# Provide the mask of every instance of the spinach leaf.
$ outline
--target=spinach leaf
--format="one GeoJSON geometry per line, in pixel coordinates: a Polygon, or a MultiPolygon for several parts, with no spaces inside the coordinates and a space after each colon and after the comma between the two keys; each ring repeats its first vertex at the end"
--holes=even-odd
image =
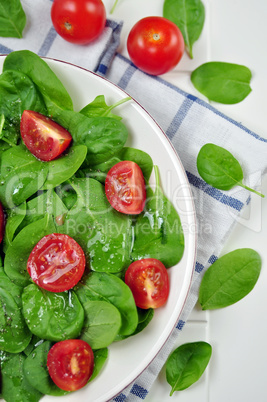
{"type": "Polygon", "coordinates": [[[107,201],[104,188],[101,183],[93,179],[74,179],[71,183],[77,194],[77,201],[73,207],[66,216],[64,225],[58,228],[61,232],[67,234],[75,239],[83,249],[90,264],[91,269],[97,271],[101,271],[113,273],[120,272],[129,264],[129,258],[131,243],[131,221],[129,217],[114,210],[107,201]]]}
{"type": "Polygon", "coordinates": [[[114,115],[111,111],[116,107],[132,99],[130,98],[132,97],[127,97],[109,106],[106,104],[104,95],[99,95],[90,103],[83,108],[80,112],[80,113],[85,115],[88,117],[94,117],[98,116],[107,117],[111,117],[116,119],[121,120],[121,117],[114,115]]]}
{"type": "Polygon", "coordinates": [[[86,146],[82,145],[78,145],[70,147],[67,152],[59,158],[54,160],[47,163],[48,167],[48,174],[45,182],[42,187],[43,190],[51,188],[58,186],[72,177],[82,164],[86,158],[87,150],[86,146]]]}
{"type": "MultiPolygon", "coordinates": [[[[0,348],[6,352],[17,353],[22,351],[26,348],[30,341],[32,335],[29,330],[26,324],[24,319],[20,308],[18,308],[18,305],[9,291],[1,287],[0,288],[0,348]]],[[[9,283],[9,287],[11,286],[9,283]]]]}
{"type": "Polygon", "coordinates": [[[197,159],[197,168],[200,175],[206,182],[216,188],[223,190],[228,190],[232,188],[236,185],[240,186],[262,197],[265,197],[262,194],[246,186],[242,183],[243,177],[243,172],[241,167],[239,163],[229,151],[217,145],[208,143],[203,146],[200,150],[197,159]]]}
{"type": "Polygon", "coordinates": [[[95,350],[107,347],[113,342],[118,333],[121,326],[121,316],[117,308],[112,304],[108,302],[104,301],[93,301],[89,300],[83,304],[83,306],[85,313],[85,318],[83,328],[81,333],[80,338],[88,343],[95,350]]]}
{"type": "Polygon", "coordinates": [[[11,148],[3,153],[1,159],[1,171],[0,194],[0,200],[5,207],[13,208],[14,206],[19,205],[41,188],[46,179],[48,172],[48,164],[47,164],[36,159],[23,145],[11,148]]]}
{"type": "Polygon", "coordinates": [[[47,366],[47,355],[52,345],[51,341],[45,341],[34,349],[29,355],[24,362],[23,369],[24,374],[26,379],[30,385],[41,393],[46,395],[59,396],[65,395],[70,393],[61,389],[54,383],[49,374],[47,366]]]}
{"type": "Polygon", "coordinates": [[[184,237],[181,222],[177,212],[169,200],[164,195],[159,185],[159,175],[157,167],[155,167],[156,181],[156,188],[155,193],[147,186],[147,200],[144,212],[137,218],[134,228],[134,241],[131,256],[132,260],[136,260],[146,258],[155,258],[161,261],[166,267],[170,267],[176,265],[182,257],[184,249],[184,237]]]}
{"type": "Polygon", "coordinates": [[[54,341],[59,341],[78,337],[82,328],[84,320],[84,311],[74,291],[69,291],[58,293],[45,291],[34,284],[31,284],[24,289],[22,295],[23,313],[27,324],[32,333],[37,336],[44,339],[54,341]]]}
{"type": "Polygon", "coordinates": [[[222,308],[233,304],[237,302],[247,295],[252,290],[256,283],[260,274],[261,266],[261,259],[258,253],[252,249],[246,248],[238,249],[226,254],[218,259],[205,273],[202,280],[199,291],[199,301],[203,310],[222,308]]]}
{"type": "Polygon", "coordinates": [[[84,276],[80,282],[75,288],[75,290],[83,306],[88,300],[97,301],[106,301],[114,305],[119,311],[121,315],[122,324],[119,333],[121,335],[131,335],[135,330],[138,323],[138,317],[137,310],[132,293],[127,285],[119,278],[112,274],[104,273],[91,272],[86,276],[84,276]]]}
{"type": "Polygon", "coordinates": [[[43,97],[50,115],[53,115],[54,110],[62,109],[73,110],[73,106],[72,101],[66,89],[56,75],[44,60],[42,60],[36,53],[26,50],[25,50],[11,52],[6,58],[3,67],[3,71],[10,70],[14,70],[22,72],[31,78],[31,79],[38,88],[43,97]]]}
{"type": "Polygon", "coordinates": [[[0,7],[0,37],[9,37],[22,38],[23,30],[26,24],[26,15],[21,4],[20,0],[1,0],[0,7]]]}
{"type": "Polygon", "coordinates": [[[5,231],[4,242],[4,246],[3,248],[5,252],[12,242],[16,231],[19,226],[23,220],[26,214],[26,204],[24,201],[24,203],[17,207],[11,210],[8,210],[8,217],[6,221],[5,231]]]}
{"type": "Polygon", "coordinates": [[[197,40],[199,38],[203,28],[205,19],[205,9],[203,3],[199,0],[165,0],[163,7],[163,16],[168,19],[175,23],[181,31],[184,38],[186,48],[187,48],[190,57],[193,58],[193,54],[192,49],[193,45],[197,40]]]}
{"type": "Polygon", "coordinates": [[[118,335],[116,338],[117,341],[120,340],[124,339],[130,336],[133,336],[137,334],[145,329],[152,319],[154,315],[154,309],[150,308],[149,309],[145,309],[137,308],[138,314],[138,324],[135,331],[132,334],[128,335],[118,335]]]}
{"type": "Polygon", "coordinates": [[[242,101],[251,91],[250,82],[252,75],[250,69],[245,66],[223,62],[208,62],[203,64],[193,71],[191,75],[191,80],[196,89],[201,93],[206,96],[209,100],[224,104],[234,104],[242,101]]]}
{"type": "Polygon", "coordinates": [[[21,353],[9,356],[9,357],[2,365],[2,396],[6,402],[36,402],[40,400],[43,395],[35,389],[30,385],[25,377],[23,370],[23,366],[26,359],[25,355],[21,353]]]}
{"type": "Polygon", "coordinates": [[[187,343],[182,345],[172,352],[168,358],[166,364],[166,374],[167,382],[171,385],[172,389],[170,393],[170,397],[176,391],[180,391],[187,388],[197,381],[198,381],[204,372],[209,362],[212,353],[212,349],[211,345],[205,342],[194,342],[192,343],[187,343]]]}
{"type": "Polygon", "coordinates": [[[106,348],[102,348],[104,349],[101,349],[93,351],[94,355],[94,368],[93,373],[89,380],[89,382],[91,381],[98,375],[107,359],[108,355],[108,349],[106,348]]]}
{"type": "Polygon", "coordinates": [[[0,288],[1,288],[7,291],[13,298],[18,307],[20,308],[22,307],[21,296],[23,289],[22,287],[18,286],[11,281],[4,271],[3,267],[1,265],[0,270],[0,288]]]}
{"type": "Polygon", "coordinates": [[[38,242],[40,239],[46,235],[56,232],[56,228],[52,219],[50,215],[46,215],[41,219],[29,225],[22,229],[8,248],[5,257],[4,266],[5,272],[11,280],[15,283],[20,286],[27,286],[30,282],[30,277],[27,271],[27,262],[30,254],[33,248],[38,242]]]}

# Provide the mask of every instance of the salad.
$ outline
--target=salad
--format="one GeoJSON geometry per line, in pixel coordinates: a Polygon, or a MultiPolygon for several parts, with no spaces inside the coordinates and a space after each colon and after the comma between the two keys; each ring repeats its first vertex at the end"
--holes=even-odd
{"type": "MultiPolygon", "coordinates": [[[[158,304],[139,302],[131,283],[137,274],[136,265],[141,261],[143,265],[156,261],[160,267],[168,268],[180,262],[184,249],[184,238],[180,220],[176,211],[159,187],[159,172],[155,166],[156,188],[154,192],[148,184],[153,167],[153,161],[146,152],[125,146],[128,132],[120,116],[113,113],[115,105],[107,106],[104,98],[101,94],[78,112],[74,111],[72,100],[63,85],[45,62],[32,52],[18,51],[6,56],[0,80],[0,198],[0,230],[5,229],[2,235],[0,273],[0,333],[1,395],[7,401],[36,401],[45,394],[59,396],[72,391],[61,386],[59,367],[52,374],[51,363],[59,359],[58,345],[67,345],[68,352],[78,344],[87,356],[88,378],[89,382],[101,371],[108,356],[108,346],[113,342],[119,342],[142,331],[149,323],[158,304]],[[39,243],[52,236],[73,240],[83,250],[85,262],[81,277],[68,288],[45,289],[29,273],[29,258],[39,243]],[[72,139],[63,150],[56,151],[54,160],[49,157],[41,160],[42,155],[34,155],[23,137],[22,115],[27,122],[37,113],[50,119],[71,134],[72,139]],[[120,201],[111,195],[109,180],[122,168],[122,174],[128,166],[144,180],[146,200],[125,210],[120,201]],[[125,283],[126,273],[130,266],[132,270],[125,283]]],[[[75,360],[70,361],[74,372],[79,369],[79,361],[75,360]]],[[[76,246],[67,242],[67,250],[73,250],[76,246]]],[[[82,387],[88,381],[81,378],[82,387]]]]}

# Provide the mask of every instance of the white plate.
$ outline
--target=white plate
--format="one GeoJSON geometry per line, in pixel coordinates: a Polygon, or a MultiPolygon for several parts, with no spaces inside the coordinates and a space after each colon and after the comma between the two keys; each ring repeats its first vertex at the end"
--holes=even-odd
{"type": "MultiPolygon", "coordinates": [[[[183,257],[179,264],[169,269],[170,279],[170,294],[167,304],[155,311],[154,318],[145,330],[135,336],[113,344],[109,348],[109,357],[99,376],[81,390],[60,398],[62,402],[78,401],[95,402],[105,402],[114,397],[133,381],[148,366],[167,340],[178,320],[188,293],[195,264],[196,250],[196,228],[195,211],[190,188],[185,171],[179,158],[167,137],[153,119],[138,103],[133,100],[120,106],[118,111],[129,131],[129,137],[127,145],[146,151],[152,157],[154,164],[158,164],[163,191],[172,202],[180,215],[185,237],[185,249],[183,257]]],[[[128,95],[119,88],[107,80],[91,72],[67,63],[54,60],[46,59],[48,64],[61,80],[71,96],[77,111],[90,102],[98,95],[103,94],[108,104],[114,103],[128,95]]],[[[59,401],[58,397],[45,396],[43,402],[59,401]]],[[[4,61],[4,57],[0,57],[0,69],[4,61]]],[[[154,176],[151,177],[151,185],[153,185],[154,176]]]]}

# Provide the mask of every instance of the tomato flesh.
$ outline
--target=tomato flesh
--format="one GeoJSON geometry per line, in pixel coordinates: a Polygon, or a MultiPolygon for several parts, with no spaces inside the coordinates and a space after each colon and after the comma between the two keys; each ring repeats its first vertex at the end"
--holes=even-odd
{"type": "Polygon", "coordinates": [[[37,285],[46,290],[53,292],[62,292],[70,289],[78,283],[84,273],[85,265],[85,256],[83,251],[79,244],[72,238],[66,234],[53,233],[42,238],[33,249],[28,259],[27,266],[28,273],[37,285]]]}
{"type": "Polygon", "coordinates": [[[106,21],[106,13],[104,3],[100,0],[54,0],[51,10],[51,16],[52,22],[57,33],[64,39],[73,43],[82,45],[90,43],[100,35],[104,29],[106,21]]]}
{"type": "Polygon", "coordinates": [[[1,202],[0,204],[0,243],[2,242],[4,235],[5,223],[5,219],[4,212],[1,202]]]}
{"type": "Polygon", "coordinates": [[[184,52],[184,41],[183,36],[179,28],[171,21],[163,17],[154,16],[156,17],[147,17],[140,20],[135,24],[131,30],[127,39],[127,49],[132,62],[139,68],[145,72],[152,75],[158,75],[166,73],[174,68],[178,64],[182,57],[184,52]]]}
{"type": "Polygon", "coordinates": [[[69,339],[71,340],[66,340],[55,343],[49,351],[47,358],[47,365],[50,377],[58,387],[66,391],[75,391],[86,385],[93,372],[94,364],[94,354],[89,344],[83,340],[77,339],[69,339]]]}
{"type": "Polygon", "coordinates": [[[133,294],[137,306],[143,309],[162,307],[167,301],[169,293],[169,279],[167,269],[159,260],[151,258],[144,259],[133,262],[128,268],[125,275],[125,282],[130,288],[133,294]]]}
{"type": "Polygon", "coordinates": [[[125,214],[138,214],[142,212],[144,208],[146,199],[145,180],[141,169],[135,162],[129,161],[122,161],[112,167],[107,174],[105,182],[105,192],[108,200],[112,207],[118,211],[125,214]]]}
{"type": "Polygon", "coordinates": [[[63,153],[69,146],[72,140],[71,134],[65,129],[51,119],[37,112],[28,110],[24,110],[21,119],[20,125],[21,137],[26,146],[32,154],[42,161],[49,161],[55,159],[63,153]]]}

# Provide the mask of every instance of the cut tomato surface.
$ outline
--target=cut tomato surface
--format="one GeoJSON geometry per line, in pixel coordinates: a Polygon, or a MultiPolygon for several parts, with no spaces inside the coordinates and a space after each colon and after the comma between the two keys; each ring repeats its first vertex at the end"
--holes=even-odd
{"type": "Polygon", "coordinates": [[[141,169],[135,162],[129,161],[122,161],[112,167],[107,174],[105,182],[105,192],[108,200],[112,207],[118,211],[125,214],[138,214],[142,212],[144,208],[146,199],[145,180],[141,169]]]}
{"type": "Polygon", "coordinates": [[[83,275],[85,267],[85,256],[83,251],[79,244],[72,238],[66,234],[53,233],[42,238],[33,249],[28,259],[27,266],[28,273],[36,284],[42,288],[52,292],[62,292],[70,289],[76,285],[83,275]]]}
{"type": "Polygon", "coordinates": [[[137,306],[144,309],[160,307],[166,303],[169,293],[169,278],[167,270],[163,264],[159,260],[151,258],[144,259],[133,262],[128,268],[125,275],[125,282],[130,288],[133,294],[137,306]]]}
{"type": "Polygon", "coordinates": [[[68,148],[72,140],[71,134],[64,128],[49,118],[37,112],[29,110],[24,110],[21,119],[20,125],[21,137],[26,146],[32,154],[42,161],[49,161],[57,158],[68,148]]]}
{"type": "Polygon", "coordinates": [[[56,385],[60,388],[67,391],[75,391],[85,386],[93,373],[94,363],[94,354],[89,344],[83,340],[77,339],[70,339],[58,342],[52,346],[48,353],[47,360],[47,365],[50,376],[56,385]]]}

